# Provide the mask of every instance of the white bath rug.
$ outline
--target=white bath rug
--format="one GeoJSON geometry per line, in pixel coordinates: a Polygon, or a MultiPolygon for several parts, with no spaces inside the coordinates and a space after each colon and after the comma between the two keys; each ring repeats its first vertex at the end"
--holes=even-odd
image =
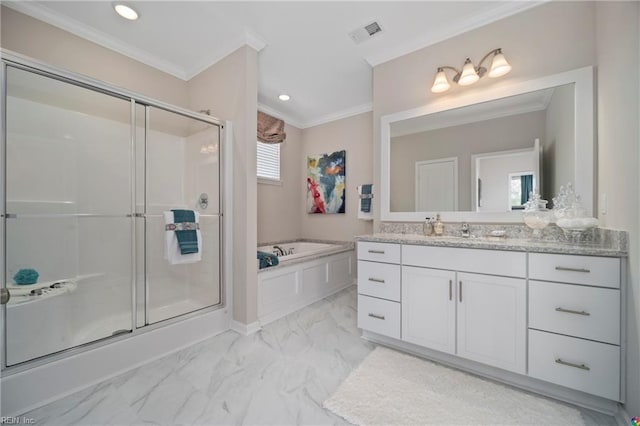
{"type": "Polygon", "coordinates": [[[379,346],[349,376],[331,397],[324,402],[324,407],[352,423],[360,425],[421,425],[425,424],[488,425],[584,425],[581,415],[576,409],[459,371],[379,346]]]}

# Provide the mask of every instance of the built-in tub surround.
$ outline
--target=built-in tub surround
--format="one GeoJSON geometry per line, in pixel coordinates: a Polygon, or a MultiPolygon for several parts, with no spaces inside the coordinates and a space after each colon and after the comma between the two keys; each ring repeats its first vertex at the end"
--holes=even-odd
{"type": "Polygon", "coordinates": [[[286,253],[293,248],[293,254],[279,256],[279,265],[262,269],[258,274],[258,318],[260,325],[264,325],[304,307],[353,284],[355,276],[355,265],[354,242],[307,241],[279,242],[261,245],[258,249],[262,251],[271,252],[274,246],[279,247],[286,253]]]}
{"type": "Polygon", "coordinates": [[[316,240],[301,239],[294,240],[260,243],[258,247],[258,251],[276,254],[279,260],[279,265],[261,269],[259,273],[279,267],[293,264],[349,251],[353,250],[355,246],[353,242],[326,240],[316,240]],[[285,253],[284,255],[280,254],[275,247],[281,248],[285,253]]]}

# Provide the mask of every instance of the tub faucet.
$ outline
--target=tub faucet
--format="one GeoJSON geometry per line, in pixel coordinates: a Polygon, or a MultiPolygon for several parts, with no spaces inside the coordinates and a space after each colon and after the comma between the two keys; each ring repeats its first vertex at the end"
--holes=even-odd
{"type": "Polygon", "coordinates": [[[462,237],[466,238],[470,237],[470,235],[469,224],[465,222],[466,223],[462,223],[462,228],[461,233],[462,237]]]}
{"type": "Polygon", "coordinates": [[[274,253],[278,256],[285,256],[286,254],[284,250],[280,247],[276,245],[274,247],[273,245],[274,253]]]}

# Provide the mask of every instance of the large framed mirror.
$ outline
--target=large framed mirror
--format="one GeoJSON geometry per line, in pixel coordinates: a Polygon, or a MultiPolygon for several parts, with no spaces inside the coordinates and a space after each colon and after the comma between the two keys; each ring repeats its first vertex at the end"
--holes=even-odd
{"type": "Polygon", "coordinates": [[[571,182],[591,215],[594,211],[595,144],[594,139],[594,72],[592,66],[523,82],[517,82],[460,97],[442,99],[426,106],[381,117],[381,221],[420,221],[439,213],[445,221],[502,222],[522,222],[521,212],[530,192],[535,191],[551,202],[561,186],[571,182]]]}

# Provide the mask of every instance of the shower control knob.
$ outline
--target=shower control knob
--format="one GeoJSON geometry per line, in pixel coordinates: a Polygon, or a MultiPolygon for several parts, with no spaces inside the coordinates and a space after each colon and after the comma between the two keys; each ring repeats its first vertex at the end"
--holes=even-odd
{"type": "Polygon", "coordinates": [[[204,210],[205,209],[208,207],[209,197],[207,193],[201,193],[199,199],[198,204],[200,208],[204,210]]]}

